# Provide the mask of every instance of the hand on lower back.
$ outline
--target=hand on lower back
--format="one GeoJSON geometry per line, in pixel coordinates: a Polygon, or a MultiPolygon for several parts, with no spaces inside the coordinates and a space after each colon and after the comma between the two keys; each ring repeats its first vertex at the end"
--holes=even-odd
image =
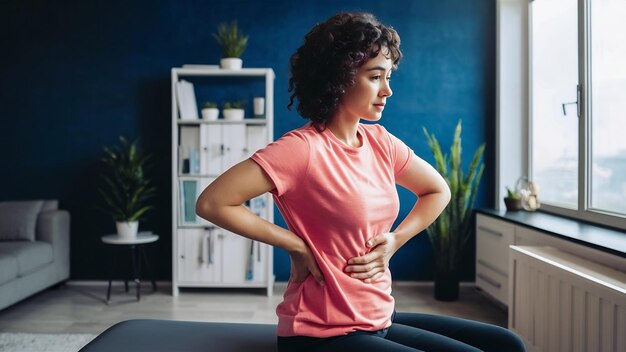
{"type": "Polygon", "coordinates": [[[313,276],[317,282],[323,285],[325,284],[323,275],[318,266],[313,254],[308,246],[304,245],[302,249],[290,253],[291,265],[290,281],[297,283],[303,282],[309,274],[313,276]]]}

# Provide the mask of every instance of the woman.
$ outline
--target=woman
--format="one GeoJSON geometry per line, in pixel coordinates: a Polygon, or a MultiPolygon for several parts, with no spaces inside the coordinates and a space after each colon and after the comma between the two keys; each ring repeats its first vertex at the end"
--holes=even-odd
{"type": "Polygon", "coordinates": [[[446,182],[430,165],[418,157],[402,142],[377,124],[361,124],[360,120],[375,122],[381,118],[386,103],[391,96],[390,77],[401,58],[400,40],[395,30],[381,24],[369,13],[341,13],[314,27],[305,37],[305,42],[291,58],[290,106],[298,99],[298,112],[311,122],[290,132],[224,173],[203,191],[197,202],[197,214],[217,225],[251,239],[284,249],[290,254],[291,275],[283,300],[276,309],[279,320],[277,331],[279,351],[477,351],[481,349],[497,351],[521,351],[524,347],[518,337],[504,328],[462,319],[422,314],[395,313],[391,289],[390,258],[404,243],[431,224],[448,203],[451,196],[446,182]],[[270,191],[290,230],[276,226],[255,215],[242,206],[243,202],[270,191]],[[399,206],[396,183],[417,194],[419,200],[398,227],[391,232],[391,227],[398,214],[399,206]]]}

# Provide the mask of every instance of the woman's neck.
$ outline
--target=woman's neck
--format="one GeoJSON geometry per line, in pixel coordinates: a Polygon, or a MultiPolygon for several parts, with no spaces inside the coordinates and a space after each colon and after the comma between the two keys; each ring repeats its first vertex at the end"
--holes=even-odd
{"type": "Polygon", "coordinates": [[[362,141],[359,137],[358,132],[359,119],[353,120],[345,118],[341,118],[340,116],[336,115],[328,121],[325,128],[328,128],[333,135],[346,144],[350,146],[358,148],[362,146],[362,141]]]}

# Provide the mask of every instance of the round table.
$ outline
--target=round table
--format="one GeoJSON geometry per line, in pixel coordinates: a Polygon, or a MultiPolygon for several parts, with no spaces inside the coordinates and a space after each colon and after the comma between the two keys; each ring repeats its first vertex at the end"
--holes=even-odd
{"type": "MultiPolygon", "coordinates": [[[[131,251],[131,257],[133,273],[133,278],[136,285],[136,294],[137,300],[140,300],[140,281],[141,269],[140,256],[143,260],[147,270],[150,271],[150,267],[145,253],[142,246],[143,245],[155,242],[159,239],[159,236],[148,231],[149,232],[139,232],[136,238],[123,238],[114,233],[100,237],[103,243],[111,245],[118,245],[129,246],[131,251]]],[[[106,301],[109,302],[110,298],[112,278],[111,279],[112,274],[110,274],[109,278],[106,301]]],[[[153,275],[151,280],[153,288],[153,291],[156,291],[156,285],[153,275]]],[[[128,292],[128,283],[126,279],[124,280],[126,292],[128,292]]]]}

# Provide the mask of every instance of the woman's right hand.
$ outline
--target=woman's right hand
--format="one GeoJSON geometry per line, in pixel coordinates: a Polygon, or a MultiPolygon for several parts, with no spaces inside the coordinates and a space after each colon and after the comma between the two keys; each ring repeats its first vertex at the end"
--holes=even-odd
{"type": "Polygon", "coordinates": [[[309,274],[313,276],[318,283],[323,286],[325,285],[323,274],[319,268],[313,254],[308,246],[303,242],[302,246],[296,250],[290,251],[289,253],[291,261],[291,266],[290,281],[297,283],[303,282],[309,274]]]}

